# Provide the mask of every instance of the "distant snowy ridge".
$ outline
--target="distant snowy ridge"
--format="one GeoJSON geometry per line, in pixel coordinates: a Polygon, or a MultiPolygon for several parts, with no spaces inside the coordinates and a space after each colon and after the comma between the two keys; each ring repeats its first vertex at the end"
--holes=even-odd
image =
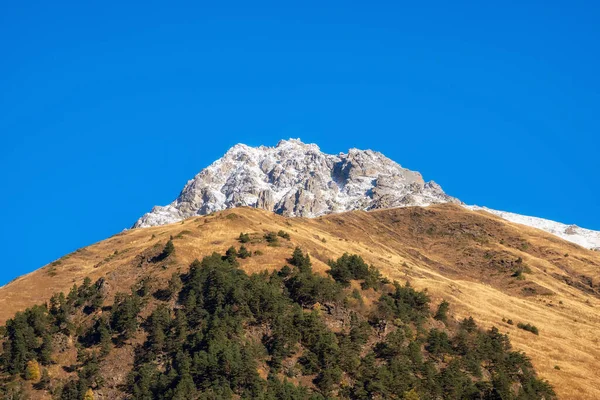
{"type": "Polygon", "coordinates": [[[509,212],[494,210],[486,207],[474,206],[464,206],[467,208],[474,211],[482,210],[500,217],[508,221],[524,225],[542,230],[566,240],[590,249],[600,250],[600,232],[582,228],[575,225],[569,225],[541,218],[521,215],[509,212]]]}
{"type": "Polygon", "coordinates": [[[224,156],[203,170],[187,183],[177,198],[168,206],[156,206],[136,222],[133,227],[137,228],[168,224],[192,217],[241,206],[257,207],[287,216],[310,217],[353,210],[364,210],[449,203],[460,204],[471,210],[484,210],[507,220],[540,229],[587,248],[600,249],[600,232],[585,229],[548,220],[475,206],[466,206],[459,200],[448,195],[433,181],[425,182],[420,173],[406,169],[382,154],[371,150],[350,149],[347,153],[332,155],[321,152],[317,145],[304,143],[297,139],[281,140],[275,147],[260,146],[256,147],[238,144],[229,149],[224,156]]]}

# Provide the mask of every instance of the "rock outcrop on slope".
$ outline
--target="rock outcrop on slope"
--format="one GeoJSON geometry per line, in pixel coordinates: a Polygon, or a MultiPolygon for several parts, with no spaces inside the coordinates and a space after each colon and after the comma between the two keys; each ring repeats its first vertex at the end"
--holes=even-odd
{"type": "Polygon", "coordinates": [[[262,146],[255,148],[240,144],[233,147],[220,159],[216,161],[189,181],[175,201],[165,207],[157,206],[138,220],[133,227],[144,227],[167,224],[191,217],[240,206],[251,206],[275,212],[287,216],[315,217],[326,214],[361,209],[365,210],[407,206],[422,206],[451,202],[460,204],[459,200],[445,194],[441,187],[433,181],[425,182],[420,173],[406,169],[377,151],[352,149],[345,153],[334,155],[322,153],[317,145],[302,143],[299,139],[282,140],[274,147],[262,146]]]}

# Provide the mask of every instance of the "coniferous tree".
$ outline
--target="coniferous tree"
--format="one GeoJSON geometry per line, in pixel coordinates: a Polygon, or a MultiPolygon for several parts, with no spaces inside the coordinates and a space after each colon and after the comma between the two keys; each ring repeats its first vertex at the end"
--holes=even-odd
{"type": "Polygon", "coordinates": [[[231,246],[231,247],[227,249],[225,256],[225,260],[228,262],[233,265],[237,265],[237,257],[238,255],[236,250],[235,247],[231,246]]]}
{"type": "Polygon", "coordinates": [[[166,337],[165,331],[170,326],[171,318],[168,309],[162,304],[151,314],[149,321],[149,332],[148,341],[153,352],[158,353],[164,350],[166,337]]]}
{"type": "Polygon", "coordinates": [[[126,295],[122,293],[118,293],[115,297],[115,304],[113,308],[111,324],[112,329],[122,335],[125,340],[133,336],[138,327],[138,314],[141,307],[141,303],[139,297],[134,293],[130,295],[126,295]]]}
{"type": "Polygon", "coordinates": [[[447,314],[449,307],[449,303],[445,300],[443,300],[439,305],[436,313],[433,318],[446,324],[448,318],[447,314]]]}
{"type": "Polygon", "coordinates": [[[42,336],[42,342],[39,353],[41,363],[44,365],[49,365],[52,361],[52,354],[53,348],[52,341],[52,337],[48,331],[42,336]]]}
{"type": "Polygon", "coordinates": [[[158,257],[159,262],[160,261],[164,260],[170,256],[175,253],[175,245],[174,247],[172,236],[171,238],[166,244],[162,251],[158,257]]]}
{"type": "Polygon", "coordinates": [[[71,380],[66,383],[62,389],[60,396],[60,400],[80,400],[82,396],[80,394],[77,382],[75,380],[71,380]]]}
{"type": "Polygon", "coordinates": [[[311,272],[311,266],[310,257],[307,255],[305,256],[300,247],[296,247],[293,252],[292,256],[289,260],[290,264],[298,268],[302,272],[311,272]]]}
{"type": "Polygon", "coordinates": [[[106,319],[106,318],[101,317],[98,322],[97,329],[98,339],[100,347],[100,356],[104,357],[108,355],[111,349],[112,339],[112,335],[110,330],[110,326],[106,319]]]}
{"type": "Polygon", "coordinates": [[[35,387],[40,389],[45,390],[49,389],[51,382],[51,380],[47,369],[43,367],[40,379],[38,383],[35,387]]]}
{"type": "Polygon", "coordinates": [[[239,250],[237,254],[239,258],[245,259],[246,258],[251,257],[251,254],[244,245],[242,245],[239,250]]]}
{"type": "Polygon", "coordinates": [[[68,294],[66,299],[69,304],[74,305],[78,302],[79,295],[79,291],[78,287],[75,283],[71,288],[68,294]]]}
{"type": "MultiPolygon", "coordinates": [[[[332,279],[313,273],[309,256],[297,248],[289,261],[293,268],[286,267],[272,273],[247,274],[220,254],[214,254],[192,264],[188,273],[169,286],[169,291],[178,293],[182,306],[141,298],[135,294],[117,294],[113,306],[89,317],[87,309],[101,286],[86,282],[75,290],[78,298],[55,295],[48,306],[36,306],[17,314],[0,331],[3,346],[0,367],[2,379],[36,378],[29,369],[35,359],[47,364],[52,361],[52,336],[71,331],[78,351],[78,363],[72,366],[77,377],[65,384],[61,392],[44,367],[35,389],[51,389],[57,399],[82,400],[102,384],[99,357],[108,355],[112,349],[112,329],[123,337],[142,338],[137,328],[140,310],[151,312],[142,325],[147,342],[137,350],[127,386],[127,394],[134,400],[209,398],[322,399],[329,395],[356,399],[379,398],[492,398],[555,399],[554,391],[547,383],[537,378],[530,360],[523,354],[511,350],[508,337],[495,328],[483,332],[470,317],[458,325],[450,323],[442,330],[424,330],[424,321],[449,319],[447,303],[442,302],[433,316],[430,312],[429,297],[425,291],[417,291],[409,285],[384,286],[379,278],[372,278],[380,297],[374,303],[373,316],[353,312],[352,303],[337,301],[351,292],[332,279]],[[277,379],[279,372],[287,376],[312,375],[314,385],[310,389],[277,379]],[[337,313],[349,316],[350,324],[334,329],[330,325],[337,313]],[[257,368],[264,363],[271,369],[266,381],[258,375],[257,368]],[[257,327],[264,332],[257,342],[248,337],[257,327]],[[68,321],[76,321],[82,328],[70,330],[68,321]],[[300,350],[301,355],[296,366],[289,362],[300,350]],[[301,306],[314,308],[310,313],[301,306]],[[347,377],[342,385],[341,376],[347,377]]],[[[350,279],[365,276],[363,267],[357,258],[348,256],[340,265],[350,279]]],[[[18,384],[0,384],[0,399],[22,394],[18,384]]],[[[365,282],[375,276],[368,267],[365,282]]]]}
{"type": "Polygon", "coordinates": [[[180,275],[178,273],[174,272],[171,277],[168,288],[170,297],[170,299],[173,299],[177,297],[182,288],[182,284],[180,275]]]}

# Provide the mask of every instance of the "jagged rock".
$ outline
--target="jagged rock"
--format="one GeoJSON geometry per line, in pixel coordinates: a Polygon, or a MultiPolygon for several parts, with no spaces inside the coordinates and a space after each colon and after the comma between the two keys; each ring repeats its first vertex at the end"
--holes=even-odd
{"type": "Polygon", "coordinates": [[[424,181],[420,173],[406,169],[377,151],[352,149],[345,153],[334,155],[322,153],[317,145],[302,143],[299,139],[282,140],[274,147],[262,146],[255,148],[240,144],[234,146],[221,158],[203,170],[188,182],[175,201],[164,207],[157,206],[134,223],[134,228],[168,224],[190,217],[241,206],[251,206],[275,212],[287,216],[313,217],[339,212],[450,203],[460,204],[472,210],[484,210],[507,220],[540,229],[590,249],[600,248],[600,232],[548,220],[475,206],[464,205],[457,199],[446,194],[437,183],[424,181]]]}
{"type": "Polygon", "coordinates": [[[564,233],[568,235],[572,235],[577,234],[578,225],[570,225],[565,229],[564,233]]]}
{"type": "Polygon", "coordinates": [[[257,202],[256,207],[259,208],[268,210],[272,210],[275,203],[273,195],[273,192],[269,189],[265,189],[267,190],[261,190],[259,193],[257,202]]]}
{"type": "Polygon", "coordinates": [[[275,147],[262,146],[254,148],[241,144],[234,146],[221,158],[202,171],[188,183],[174,202],[164,207],[158,206],[137,221],[133,227],[145,227],[176,222],[182,219],[238,206],[251,206],[276,212],[288,216],[314,217],[334,212],[340,212],[358,209],[372,209],[405,206],[423,206],[447,202],[460,203],[460,201],[444,193],[440,186],[432,182],[425,182],[420,174],[402,167],[382,154],[371,150],[350,149],[347,154],[331,155],[323,153],[316,144],[306,144],[297,139],[280,141],[275,147]]]}

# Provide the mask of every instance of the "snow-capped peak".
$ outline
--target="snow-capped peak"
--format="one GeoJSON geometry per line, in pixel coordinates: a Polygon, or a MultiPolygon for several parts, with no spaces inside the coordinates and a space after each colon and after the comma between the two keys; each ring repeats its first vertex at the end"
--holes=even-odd
{"type": "MultiPolygon", "coordinates": [[[[314,217],[326,214],[347,211],[450,203],[463,204],[459,200],[446,194],[437,183],[424,181],[420,173],[406,169],[378,152],[353,148],[337,155],[323,153],[316,144],[307,144],[298,139],[280,140],[275,147],[262,146],[252,147],[242,144],[238,144],[229,149],[224,156],[203,170],[187,183],[175,201],[164,207],[156,206],[134,224],[134,228],[167,224],[191,217],[240,206],[250,206],[264,209],[288,216],[314,217]]],[[[588,248],[600,248],[600,232],[593,231],[552,221],[474,206],[464,206],[472,210],[484,210],[510,221],[540,229],[588,248]]]]}
{"type": "Polygon", "coordinates": [[[425,182],[419,173],[403,168],[380,153],[370,150],[351,149],[346,153],[332,155],[323,153],[316,144],[305,144],[299,139],[280,140],[275,147],[252,147],[242,144],[238,144],[229,149],[224,156],[203,170],[188,182],[177,199],[165,207],[158,206],[138,220],[133,227],[144,227],[175,222],[185,218],[239,206],[251,206],[265,209],[289,216],[313,217],[325,214],[360,209],[371,209],[417,205],[421,206],[449,202],[460,203],[458,200],[446,195],[438,184],[425,182]]]}

